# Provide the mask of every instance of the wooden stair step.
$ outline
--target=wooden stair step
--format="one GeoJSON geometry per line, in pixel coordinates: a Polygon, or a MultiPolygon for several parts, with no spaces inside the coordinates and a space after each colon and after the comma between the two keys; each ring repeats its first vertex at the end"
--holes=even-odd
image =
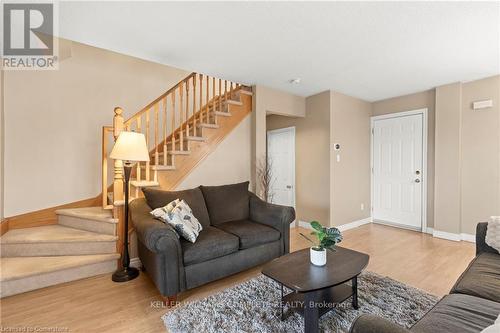
{"type": "Polygon", "coordinates": [[[204,142],[207,140],[203,137],[199,136],[187,136],[183,138],[185,139],[183,140],[188,141],[193,141],[204,142]]]}
{"type": "Polygon", "coordinates": [[[245,89],[241,89],[238,91],[242,94],[245,94],[251,96],[254,94],[250,91],[244,90],[245,89]]]}
{"type": "Polygon", "coordinates": [[[172,155],[189,155],[191,152],[188,150],[170,150],[166,152],[169,154],[172,155]]]}
{"type": "Polygon", "coordinates": [[[135,181],[130,181],[130,185],[138,188],[147,187],[156,187],[160,185],[159,183],[155,181],[151,181],[141,180],[140,181],[134,180],[135,181]]]}
{"type": "Polygon", "coordinates": [[[228,104],[236,105],[240,106],[244,104],[240,101],[230,99],[225,102],[228,104]]]}
{"type": "Polygon", "coordinates": [[[161,165],[155,166],[157,165],[153,165],[151,166],[152,170],[162,171],[175,170],[176,170],[176,167],[172,165],[161,165]]]}
{"type": "Polygon", "coordinates": [[[231,113],[230,112],[220,111],[219,111],[212,112],[212,116],[214,114],[217,116],[230,117],[231,115],[231,113]]]}
{"type": "Polygon", "coordinates": [[[207,128],[218,129],[219,127],[220,126],[216,124],[206,123],[200,123],[196,125],[201,128],[207,128]]]}

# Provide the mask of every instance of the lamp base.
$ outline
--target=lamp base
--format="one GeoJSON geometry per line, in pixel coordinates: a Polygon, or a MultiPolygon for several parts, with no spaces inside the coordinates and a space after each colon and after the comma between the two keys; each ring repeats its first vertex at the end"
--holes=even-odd
{"type": "Polygon", "coordinates": [[[113,273],[112,277],[112,281],[117,282],[124,282],[132,280],[139,276],[139,270],[133,267],[126,267],[128,268],[123,268],[119,269],[113,273]]]}

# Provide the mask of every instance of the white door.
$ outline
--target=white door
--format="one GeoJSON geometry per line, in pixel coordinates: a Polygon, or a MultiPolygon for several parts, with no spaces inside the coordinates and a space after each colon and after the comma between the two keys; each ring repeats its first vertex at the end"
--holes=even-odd
{"type": "Polygon", "coordinates": [[[374,117],[372,123],[372,170],[373,219],[380,222],[399,225],[410,228],[420,230],[423,226],[422,221],[423,183],[424,179],[423,174],[423,151],[423,114],[413,114],[405,116],[399,116],[391,118],[383,118],[374,117]]]}
{"type": "Polygon", "coordinates": [[[295,206],[295,127],[291,127],[280,129],[267,131],[267,159],[270,166],[272,178],[270,189],[271,197],[271,202],[276,204],[290,206],[295,206]]]}

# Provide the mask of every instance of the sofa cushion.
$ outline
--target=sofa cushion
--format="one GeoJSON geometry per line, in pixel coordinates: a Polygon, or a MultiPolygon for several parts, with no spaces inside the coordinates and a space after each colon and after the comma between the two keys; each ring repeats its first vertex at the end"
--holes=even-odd
{"type": "Polygon", "coordinates": [[[279,231],[271,227],[248,220],[239,220],[241,221],[224,222],[226,223],[218,224],[216,227],[239,238],[239,248],[244,249],[279,240],[281,235],[279,231]]]}
{"type": "Polygon", "coordinates": [[[249,181],[241,183],[219,186],[200,186],[207,206],[211,224],[216,225],[225,222],[248,219],[249,217],[249,196],[248,189],[249,181]]]}
{"type": "Polygon", "coordinates": [[[181,245],[183,252],[184,265],[186,266],[206,261],[227,255],[234,252],[238,251],[239,243],[238,237],[211,226],[208,226],[201,231],[195,243],[191,243],[181,239],[181,245]]]}
{"type": "Polygon", "coordinates": [[[166,206],[169,203],[177,199],[184,200],[192,210],[194,215],[203,227],[210,226],[210,221],[208,212],[203,195],[200,189],[198,188],[180,191],[167,191],[149,188],[143,188],[142,190],[149,206],[153,209],[166,206]]]}
{"type": "Polygon", "coordinates": [[[492,253],[486,252],[476,257],[469,265],[467,269],[460,277],[455,284],[450,293],[456,293],[472,295],[491,300],[496,302],[500,302],[500,255],[492,253]]]}
{"type": "Polygon", "coordinates": [[[500,303],[499,303],[473,296],[460,294],[452,294],[446,296],[439,302],[423,317],[411,328],[412,332],[420,333],[429,332],[452,333],[458,333],[479,332],[486,327],[493,324],[500,312],[500,303]]]}

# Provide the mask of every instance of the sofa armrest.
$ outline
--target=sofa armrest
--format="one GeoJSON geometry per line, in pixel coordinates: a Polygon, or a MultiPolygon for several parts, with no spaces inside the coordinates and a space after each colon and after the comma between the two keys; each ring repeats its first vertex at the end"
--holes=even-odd
{"type": "Polygon", "coordinates": [[[498,254],[500,253],[495,249],[486,244],[485,238],[486,236],[488,223],[486,222],[482,222],[477,224],[476,229],[476,256],[484,252],[488,252],[498,254]]]}
{"type": "Polygon", "coordinates": [[[152,252],[157,253],[164,253],[168,252],[172,253],[181,254],[182,252],[178,235],[172,227],[154,218],[150,214],[151,209],[147,204],[144,198],[134,199],[130,204],[130,214],[132,222],[136,230],[138,239],[152,252]]]}
{"type": "Polygon", "coordinates": [[[357,317],[351,326],[350,333],[409,333],[410,331],[402,327],[383,318],[372,315],[363,314],[357,317]]]}
{"type": "Polygon", "coordinates": [[[284,254],[289,252],[289,233],[290,225],[295,219],[295,211],[293,207],[282,206],[265,202],[259,198],[254,193],[249,192],[250,196],[250,219],[253,221],[270,226],[280,231],[284,242],[284,254]]]}

